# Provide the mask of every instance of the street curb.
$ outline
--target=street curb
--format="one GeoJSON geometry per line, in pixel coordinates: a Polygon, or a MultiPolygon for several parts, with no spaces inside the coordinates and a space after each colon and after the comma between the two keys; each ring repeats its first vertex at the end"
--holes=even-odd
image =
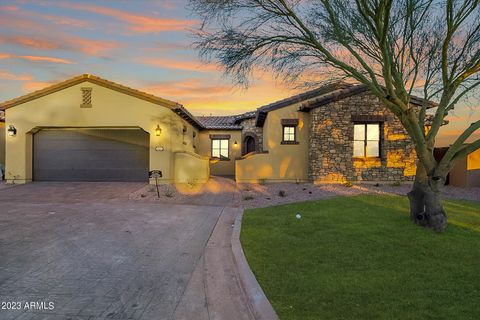
{"type": "Polygon", "coordinates": [[[235,219],[231,240],[231,246],[235,262],[241,283],[245,291],[249,303],[254,315],[255,319],[262,320],[277,320],[279,319],[273,308],[268,300],[249,266],[240,242],[240,233],[243,214],[243,209],[240,209],[238,214],[235,219]]]}

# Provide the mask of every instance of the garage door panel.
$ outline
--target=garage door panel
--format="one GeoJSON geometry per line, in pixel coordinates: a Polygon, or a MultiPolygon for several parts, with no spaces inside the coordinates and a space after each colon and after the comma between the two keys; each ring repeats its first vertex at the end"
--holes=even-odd
{"type": "Polygon", "coordinates": [[[34,179],[46,181],[148,181],[149,153],[149,134],[141,130],[79,129],[77,130],[43,130],[34,135],[34,179]]]}

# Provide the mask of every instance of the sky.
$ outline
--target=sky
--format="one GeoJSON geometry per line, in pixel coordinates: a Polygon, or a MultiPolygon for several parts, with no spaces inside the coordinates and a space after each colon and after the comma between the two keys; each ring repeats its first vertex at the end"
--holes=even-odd
{"type": "MultiPolygon", "coordinates": [[[[195,115],[225,115],[242,113],[297,93],[268,74],[255,74],[248,89],[235,87],[230,79],[224,75],[218,66],[202,63],[192,45],[193,39],[191,31],[201,23],[186,7],[186,0],[119,0],[115,1],[11,0],[0,0],[0,101],[8,100],[84,73],[90,73],[121,84],[181,103],[195,115]]],[[[458,107],[454,114],[449,116],[450,124],[442,128],[437,144],[441,146],[448,145],[469,124],[480,118],[479,100],[474,100],[458,107]]],[[[480,131],[473,138],[480,138],[480,131]]]]}

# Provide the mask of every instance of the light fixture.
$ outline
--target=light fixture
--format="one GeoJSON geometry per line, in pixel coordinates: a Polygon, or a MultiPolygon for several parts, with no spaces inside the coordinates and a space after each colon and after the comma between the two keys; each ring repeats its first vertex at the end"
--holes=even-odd
{"type": "Polygon", "coordinates": [[[155,130],[155,134],[156,136],[160,136],[162,131],[159,125],[158,124],[155,130]]]}
{"type": "Polygon", "coordinates": [[[237,141],[235,139],[234,143],[234,147],[237,147],[238,145],[237,141]]]}
{"type": "Polygon", "coordinates": [[[17,132],[17,130],[13,125],[9,125],[9,127],[7,131],[9,136],[15,136],[17,132]]]}

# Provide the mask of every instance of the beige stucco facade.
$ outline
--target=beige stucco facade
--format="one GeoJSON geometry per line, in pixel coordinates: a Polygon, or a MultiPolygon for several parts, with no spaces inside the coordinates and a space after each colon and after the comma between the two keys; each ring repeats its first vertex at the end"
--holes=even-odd
{"type": "Polygon", "coordinates": [[[308,177],[308,158],[310,117],[308,113],[299,112],[300,102],[295,104],[269,112],[263,127],[263,152],[246,156],[241,159],[236,161],[236,178],[237,182],[256,182],[260,181],[277,182],[286,182],[284,181],[296,182],[307,181],[308,177]],[[298,119],[297,134],[297,140],[298,144],[282,144],[282,119],[298,119]]]}
{"type": "Polygon", "coordinates": [[[466,158],[460,160],[455,164],[450,172],[449,177],[450,175],[449,181],[450,185],[462,187],[480,187],[480,149],[479,149],[468,155],[466,158]]]}
{"type": "Polygon", "coordinates": [[[209,175],[208,168],[208,159],[196,155],[193,146],[193,133],[198,136],[198,130],[171,110],[170,106],[166,103],[151,102],[86,80],[85,81],[14,106],[6,110],[6,126],[13,125],[17,130],[16,136],[6,139],[6,182],[23,183],[32,181],[32,149],[33,135],[43,128],[139,128],[150,134],[149,157],[149,170],[162,170],[163,176],[158,180],[165,183],[173,182],[206,181],[209,175]],[[87,108],[81,108],[82,99],[81,88],[88,87],[92,89],[92,106],[87,108]],[[161,136],[156,136],[156,129],[158,125],[161,129],[161,136]],[[185,168],[191,168],[188,177],[184,173],[185,168]]]}
{"type": "MultiPolygon", "coordinates": [[[[143,158],[142,172],[146,172],[147,158],[149,170],[160,170],[162,174],[159,183],[204,183],[212,176],[234,176],[237,182],[284,182],[411,181],[415,171],[415,157],[411,141],[399,122],[365,87],[345,84],[329,85],[261,107],[254,111],[234,116],[193,117],[182,105],[157,97],[90,75],[83,75],[34,93],[0,104],[0,109],[6,109],[6,120],[5,127],[14,126],[18,133],[14,136],[6,136],[5,148],[6,180],[11,183],[25,183],[34,180],[32,164],[35,137],[36,132],[47,133],[46,129],[137,129],[148,133],[148,156],[146,149],[147,137],[143,135],[143,158]],[[354,126],[358,121],[379,123],[379,151],[376,157],[353,157],[353,136],[354,126]],[[228,158],[222,159],[212,157],[212,139],[228,139],[228,158]],[[294,141],[284,141],[283,126],[294,127],[294,141]],[[85,92],[90,100],[85,103],[85,92]],[[159,136],[157,128],[161,129],[159,136]]],[[[125,158],[135,153],[130,151],[115,159],[125,158]]],[[[59,164],[70,163],[58,156],[59,164]]],[[[87,153],[86,159],[90,159],[93,154],[87,153]]],[[[0,162],[2,139],[0,135],[0,162]]],[[[109,159],[105,162],[109,165],[113,162],[109,159]]],[[[47,162],[51,163],[47,152],[47,162]]],[[[35,171],[38,178],[38,166],[35,171]]],[[[54,171],[55,179],[59,175],[54,171]]]]}
{"type": "Polygon", "coordinates": [[[218,176],[235,176],[235,167],[236,159],[241,158],[241,138],[241,131],[237,130],[206,130],[200,132],[196,149],[199,154],[205,157],[211,157],[211,143],[212,137],[219,136],[228,136],[229,144],[229,160],[212,160],[210,166],[211,174],[218,176]]]}
{"type": "Polygon", "coordinates": [[[5,165],[5,148],[6,132],[5,122],[0,122],[0,164],[5,165]]]}

